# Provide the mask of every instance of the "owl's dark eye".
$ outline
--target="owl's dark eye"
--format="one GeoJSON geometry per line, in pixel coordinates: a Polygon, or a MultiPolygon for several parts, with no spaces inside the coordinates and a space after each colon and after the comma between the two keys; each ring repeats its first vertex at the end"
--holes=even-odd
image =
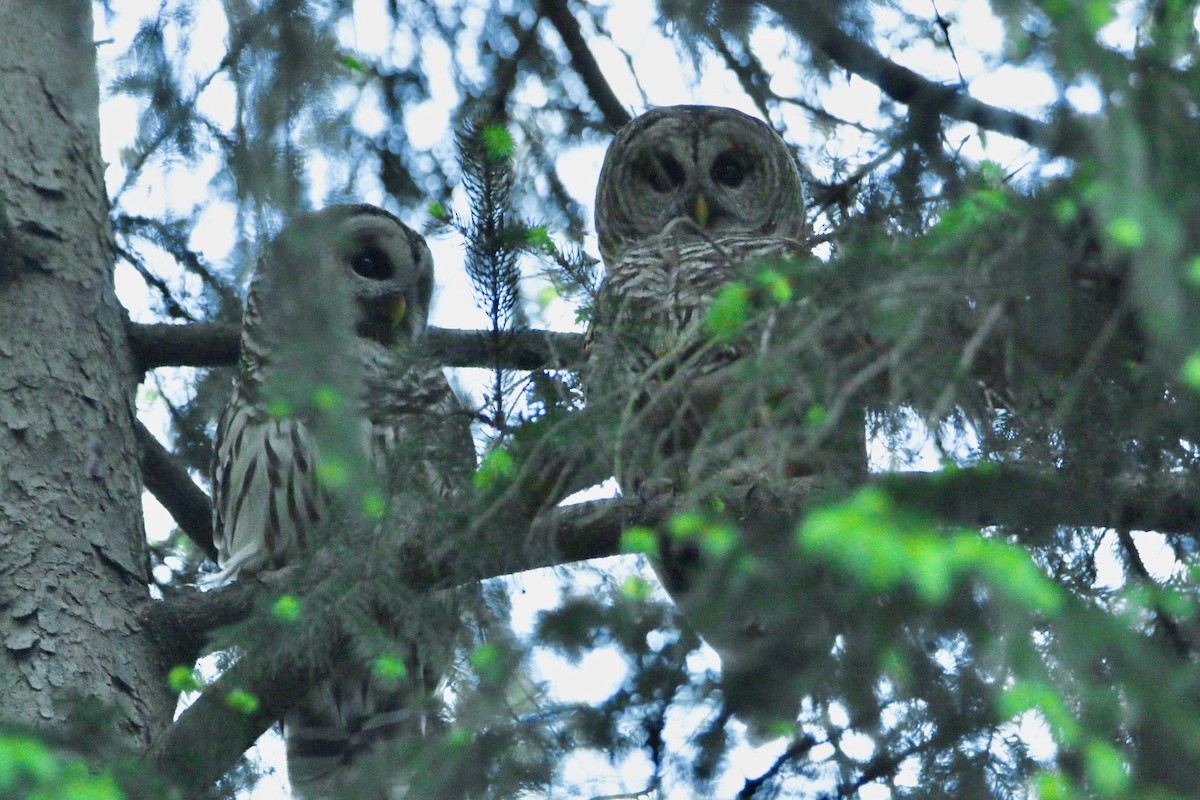
{"type": "Polygon", "coordinates": [[[727,150],[716,157],[710,170],[710,177],[715,183],[728,188],[736,188],[744,182],[750,171],[750,163],[743,154],[731,150],[727,150]]]}
{"type": "Polygon", "coordinates": [[[672,156],[666,153],[646,154],[635,162],[634,167],[635,176],[648,183],[655,192],[665,193],[678,188],[682,185],[685,179],[685,171],[681,164],[672,156]]]}
{"type": "Polygon", "coordinates": [[[393,277],[393,266],[391,261],[388,257],[380,248],[373,244],[364,244],[350,255],[350,267],[356,274],[371,280],[386,280],[393,277]]]}

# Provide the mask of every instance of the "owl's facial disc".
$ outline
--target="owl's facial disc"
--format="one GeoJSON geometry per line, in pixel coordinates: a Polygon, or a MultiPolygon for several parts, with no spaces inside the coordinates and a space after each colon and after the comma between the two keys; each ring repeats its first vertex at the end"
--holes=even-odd
{"type": "Polygon", "coordinates": [[[711,155],[703,151],[691,154],[677,153],[668,148],[646,149],[631,164],[632,176],[651,198],[661,198],[660,218],[665,223],[682,218],[690,219],[702,229],[717,230],[727,227],[740,227],[741,223],[729,207],[729,200],[747,188],[754,169],[754,153],[749,146],[736,145],[711,155]]]}

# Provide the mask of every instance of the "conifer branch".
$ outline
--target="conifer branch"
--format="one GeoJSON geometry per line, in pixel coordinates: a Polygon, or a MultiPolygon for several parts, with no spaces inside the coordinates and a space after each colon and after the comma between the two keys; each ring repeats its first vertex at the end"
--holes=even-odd
{"type": "MultiPolygon", "coordinates": [[[[911,472],[874,475],[868,483],[879,486],[901,504],[929,513],[948,523],[976,527],[992,525],[1035,526],[1051,520],[1060,525],[1174,531],[1200,531],[1200,501],[1183,479],[1148,489],[1131,480],[1102,481],[1064,473],[1041,472],[1025,468],[988,468],[929,473],[911,472]]],[[[443,588],[460,581],[481,580],[543,567],[620,554],[622,533],[631,526],[657,526],[684,509],[662,494],[653,498],[610,498],[548,509],[531,520],[509,520],[507,524],[476,526],[470,540],[459,545],[479,555],[466,575],[445,567],[418,577],[427,588],[443,588]],[[525,541],[514,545],[513,534],[517,528],[524,530],[525,541]]],[[[189,635],[201,637],[208,631],[244,619],[251,609],[243,593],[255,591],[237,584],[211,592],[152,603],[146,614],[156,628],[168,632],[185,623],[193,629],[189,635]]],[[[398,581],[410,580],[408,564],[431,564],[432,556],[414,543],[398,561],[398,581]]],[[[756,512],[753,499],[727,508],[734,517],[753,517],[756,512]]],[[[798,510],[806,504],[800,487],[786,501],[798,510]]],[[[265,573],[258,579],[273,586],[279,572],[265,573]]]]}
{"type": "Polygon", "coordinates": [[[974,123],[981,127],[1019,139],[1056,155],[1069,156],[1066,137],[1056,133],[1051,125],[1009,110],[996,107],[971,97],[958,86],[938,83],[888,59],[874,49],[848,34],[817,4],[800,4],[770,0],[764,4],[785,19],[794,30],[841,67],[873,83],[894,100],[930,113],[974,123]]]}
{"type": "Polygon", "coordinates": [[[570,10],[567,0],[543,0],[539,5],[540,12],[552,23],[570,54],[572,67],[579,76],[610,127],[615,131],[633,118],[615,94],[591,52],[578,21],[570,10]]]}
{"type": "Polygon", "coordinates": [[[135,432],[140,451],[140,459],[143,481],[147,489],[170,513],[178,526],[188,537],[209,558],[215,560],[217,555],[212,535],[212,510],[210,497],[195,484],[186,470],[140,421],[135,423],[135,432]]]}
{"type": "MultiPolygon", "coordinates": [[[[498,362],[504,369],[527,370],[543,368],[567,369],[579,365],[584,355],[583,334],[531,329],[510,332],[497,344],[488,331],[429,327],[425,338],[434,359],[444,366],[467,367],[491,367],[498,362]]],[[[178,324],[146,324],[129,322],[126,333],[139,370],[170,366],[216,367],[236,364],[239,352],[239,330],[236,325],[216,323],[178,324]]]]}
{"type": "Polygon", "coordinates": [[[324,672],[312,658],[286,658],[288,654],[261,653],[246,657],[204,690],[200,696],[153,744],[147,755],[173,777],[189,798],[199,796],[233,767],[239,757],[312,685],[321,679],[324,672]],[[240,706],[232,701],[235,692],[252,699],[253,707],[240,706]]]}

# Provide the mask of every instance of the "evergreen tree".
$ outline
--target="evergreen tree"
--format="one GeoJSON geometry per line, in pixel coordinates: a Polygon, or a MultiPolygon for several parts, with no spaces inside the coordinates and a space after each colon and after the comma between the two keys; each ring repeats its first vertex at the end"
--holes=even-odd
{"type": "Polygon", "coordinates": [[[135,34],[93,42],[93,22],[128,24],[124,3],[0,1],[0,287],[6,306],[0,348],[0,797],[187,797],[236,793],[257,777],[241,754],[332,661],[356,650],[354,609],[404,607],[404,596],[555,565],[561,599],[525,634],[510,623],[510,580],[487,582],[448,695],[448,723],[399,753],[428,797],[596,796],[883,797],[1192,797],[1200,780],[1196,590],[1200,271],[1197,2],[1012,2],[940,4],[659,0],[652,33],[629,37],[623,17],[644,5],[541,0],[351,3],[170,1],[145,12],[135,34]],[[487,371],[477,403],[481,457],[471,504],[419,518],[435,546],[371,544],[204,594],[193,585],[212,549],[205,476],[213,420],[227,394],[243,288],[257,249],[295,212],[347,200],[378,202],[446,244],[437,274],[475,287],[480,330],[432,329],[427,342],[444,365],[487,371]],[[586,322],[601,272],[590,257],[588,199],[567,164],[593,163],[615,129],[655,103],[704,101],[720,81],[794,146],[810,190],[811,258],[753,265],[719,296],[707,321],[713,336],[751,339],[762,346],[692,391],[709,411],[697,450],[712,462],[676,494],[561,502],[611,476],[605,455],[616,421],[578,389],[587,344],[579,331],[547,330],[547,319],[570,307],[586,322]],[[694,550],[716,615],[751,611],[762,631],[745,650],[705,659],[696,620],[681,619],[644,567],[666,546],[694,550]],[[745,487],[719,468],[732,453],[782,452],[801,461],[856,442],[871,471],[745,487]],[[595,702],[566,701],[530,667],[548,653],[573,663],[602,652],[622,658],[613,693],[595,702]],[[990,73],[1044,88],[1044,102],[1016,110],[982,100],[990,73]],[[676,51],[689,97],[665,98],[649,73],[660,34],[676,51]],[[136,135],[112,165],[102,163],[100,125],[121,126],[134,107],[136,135]],[[132,322],[117,300],[113,275],[140,280],[153,306],[132,322]],[[175,518],[169,537],[142,528],[139,479],[175,518]],[[737,758],[747,743],[768,743],[774,761],[745,777],[737,758]],[[211,683],[192,669],[199,655],[226,647],[225,672],[211,683]],[[194,231],[233,230],[229,255],[210,256],[194,231]],[[169,419],[170,448],[157,441],[155,415],[169,419]],[[199,696],[173,723],[177,692],[199,696]]]}

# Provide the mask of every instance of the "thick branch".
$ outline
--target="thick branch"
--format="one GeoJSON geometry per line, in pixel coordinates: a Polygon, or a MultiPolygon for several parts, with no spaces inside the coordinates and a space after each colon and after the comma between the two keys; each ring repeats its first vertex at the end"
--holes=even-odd
{"type": "Polygon", "coordinates": [[[127,322],[127,335],[138,369],[143,371],[163,366],[180,366],[211,367],[231,365],[237,362],[239,350],[239,332],[237,326],[217,323],[206,323],[179,325],[171,324],[146,324],[127,322]]]}
{"type": "MultiPolygon", "coordinates": [[[[239,332],[236,326],[216,323],[185,325],[129,323],[127,329],[130,345],[142,370],[165,366],[185,366],[208,367],[230,365],[236,362],[239,350],[239,332]]],[[[544,368],[567,368],[582,361],[584,351],[583,334],[538,330],[525,330],[507,334],[501,343],[498,361],[503,368],[525,370],[544,368]]],[[[430,327],[425,335],[433,356],[442,365],[465,367],[493,367],[497,361],[490,332],[430,327]]]]}
{"type": "Polygon", "coordinates": [[[323,676],[313,659],[282,659],[279,653],[262,653],[238,663],[205,691],[153,745],[148,755],[172,775],[188,796],[196,796],[227,772],[241,755],[314,683],[323,676]],[[236,709],[229,701],[231,691],[246,692],[257,701],[257,707],[251,712],[236,709]],[[265,669],[262,662],[271,662],[281,665],[273,670],[265,669]]]}
{"type": "Polygon", "coordinates": [[[581,78],[591,97],[604,116],[607,123],[615,130],[630,121],[632,117],[629,112],[616,96],[591,52],[577,20],[569,8],[567,0],[543,0],[540,5],[541,12],[554,26],[570,54],[572,67],[581,78]]]}
{"type": "MultiPolygon", "coordinates": [[[[1200,526],[1200,504],[1183,482],[1150,491],[1127,482],[1086,481],[1067,474],[991,468],[935,473],[905,473],[876,476],[874,480],[901,502],[935,513],[950,521],[968,525],[1044,523],[1114,527],[1125,524],[1158,530],[1194,529],[1200,526]]],[[[254,661],[241,664],[207,691],[156,744],[151,753],[189,785],[199,788],[216,779],[280,715],[303,688],[322,676],[315,664],[328,663],[310,652],[285,668],[273,671],[254,661]],[[260,709],[248,715],[232,710],[225,702],[231,688],[245,689],[259,699],[260,709]],[[227,732],[222,738],[209,735],[213,729],[227,732]]],[[[457,581],[486,578],[538,567],[618,554],[621,532],[630,526],[660,524],[675,510],[667,497],[648,501],[637,498],[614,498],[552,509],[533,521],[524,547],[488,541],[477,547],[464,543],[482,557],[472,562],[477,574],[450,576],[449,568],[436,575],[420,566],[430,564],[418,544],[396,554],[396,581],[420,592],[448,586],[457,581]]],[[[144,618],[149,629],[165,637],[182,628],[192,637],[171,649],[175,661],[186,661],[189,647],[198,653],[207,630],[246,618],[263,584],[295,586],[287,569],[214,592],[151,604],[144,618]]],[[[322,582],[340,580],[336,564],[318,564],[308,572],[324,576],[322,582]]],[[[288,663],[287,654],[272,653],[270,663],[288,663]]],[[[753,513],[752,509],[730,509],[735,513],[753,513]]],[[[339,645],[331,635],[330,652],[339,645]]]]}
{"type": "Polygon", "coordinates": [[[1062,140],[1049,125],[1012,111],[996,107],[972,98],[956,86],[934,82],[884,57],[874,49],[842,31],[835,21],[814,4],[802,4],[773,0],[765,4],[790,22],[793,28],[837,64],[873,83],[894,100],[938,114],[973,123],[985,128],[1022,140],[1058,155],[1066,155],[1062,140]]]}
{"type": "MultiPolygon", "coordinates": [[[[1165,482],[1152,489],[1127,481],[1093,481],[1066,474],[1019,469],[981,468],[932,473],[910,472],[872,476],[871,482],[885,489],[897,502],[931,513],[948,522],[975,527],[1003,524],[1013,526],[1054,524],[1164,531],[1200,530],[1200,499],[1185,481],[1165,482]]],[[[438,589],[459,581],[480,580],[542,567],[619,554],[621,533],[632,525],[659,525],[677,510],[668,496],[651,498],[611,498],[549,509],[532,521],[522,544],[514,547],[512,526],[482,526],[477,536],[487,541],[465,542],[461,546],[479,555],[470,564],[471,574],[452,574],[447,568],[429,586],[438,589]]],[[[244,619],[250,610],[254,587],[248,582],[212,592],[150,604],[146,614],[147,624],[156,631],[189,630],[196,640],[178,645],[175,661],[181,662],[197,655],[207,631],[244,619]]],[[[259,583],[284,588],[286,569],[260,576],[259,583]]],[[[413,563],[428,563],[427,554],[415,552],[402,560],[413,563]]],[[[754,515],[753,508],[730,508],[731,513],[754,515]]],[[[797,495],[791,504],[800,510],[806,498],[797,495]]]]}
{"type": "Polygon", "coordinates": [[[247,619],[258,601],[267,593],[282,594],[294,589],[299,570],[296,564],[257,575],[211,591],[181,593],[161,601],[148,601],[139,618],[141,623],[155,641],[167,664],[193,664],[205,651],[213,649],[208,637],[212,631],[247,619]]]}
{"type": "Polygon", "coordinates": [[[216,559],[216,549],[213,543],[211,523],[212,517],[211,503],[207,494],[195,484],[188,473],[154,436],[138,421],[135,430],[140,452],[140,460],[144,485],[173,517],[181,530],[211,559],[216,559]]]}
{"type": "MultiPolygon", "coordinates": [[[[148,753],[193,795],[223,775],[243,752],[311,685],[322,677],[320,665],[329,663],[340,642],[335,634],[326,643],[331,658],[319,658],[307,643],[305,653],[252,652],[214,684],[162,735],[148,753]],[[250,694],[260,703],[254,713],[239,712],[228,704],[229,692],[236,689],[250,694]],[[218,738],[211,735],[215,729],[223,732],[218,738]]],[[[652,507],[639,500],[614,499],[556,509],[532,526],[528,548],[484,546],[478,552],[492,555],[480,560],[479,576],[460,576],[458,580],[488,577],[540,566],[617,553],[620,533],[629,524],[650,523],[662,518],[665,507],[652,507]]],[[[172,663],[186,663],[199,655],[211,630],[248,618],[264,589],[295,588],[296,567],[290,567],[214,591],[149,604],[142,620],[152,635],[162,640],[172,663]]],[[[449,572],[433,577],[411,565],[428,563],[415,549],[397,554],[397,581],[411,588],[430,590],[451,584],[449,572]]],[[[321,583],[345,582],[336,564],[309,565],[308,573],[325,575],[321,583]]]]}
{"type": "MultiPolygon", "coordinates": [[[[665,519],[671,509],[664,500],[651,505],[639,499],[614,498],[558,508],[540,516],[529,528],[524,547],[490,541],[479,545],[469,543],[464,545],[481,556],[471,561],[472,574],[452,577],[449,569],[445,569],[430,582],[429,576],[422,576],[422,583],[430,583],[430,588],[442,588],[457,581],[480,580],[542,567],[618,554],[621,532],[633,525],[652,525],[665,519]]],[[[299,571],[296,566],[290,566],[208,592],[197,592],[148,603],[141,620],[156,640],[170,664],[191,663],[208,647],[208,634],[216,629],[245,620],[264,591],[295,590],[299,571]]],[[[427,563],[427,554],[420,553],[409,559],[413,563],[427,563]]],[[[412,576],[399,575],[398,581],[412,576]]]]}
{"type": "Polygon", "coordinates": [[[1075,474],[1019,468],[982,468],[932,473],[911,472],[880,475],[875,480],[897,500],[929,512],[945,520],[974,527],[990,525],[1031,526],[1050,524],[1069,526],[1123,528],[1169,532],[1200,531],[1200,497],[1186,480],[1162,477],[1152,485],[1129,479],[1102,480],[1075,474]]]}
{"type": "Polygon", "coordinates": [[[492,332],[430,327],[425,336],[434,358],[440,365],[456,367],[494,367],[497,363],[505,369],[528,370],[544,368],[577,368],[584,358],[584,334],[531,329],[502,334],[498,355],[494,350],[492,332]]]}

